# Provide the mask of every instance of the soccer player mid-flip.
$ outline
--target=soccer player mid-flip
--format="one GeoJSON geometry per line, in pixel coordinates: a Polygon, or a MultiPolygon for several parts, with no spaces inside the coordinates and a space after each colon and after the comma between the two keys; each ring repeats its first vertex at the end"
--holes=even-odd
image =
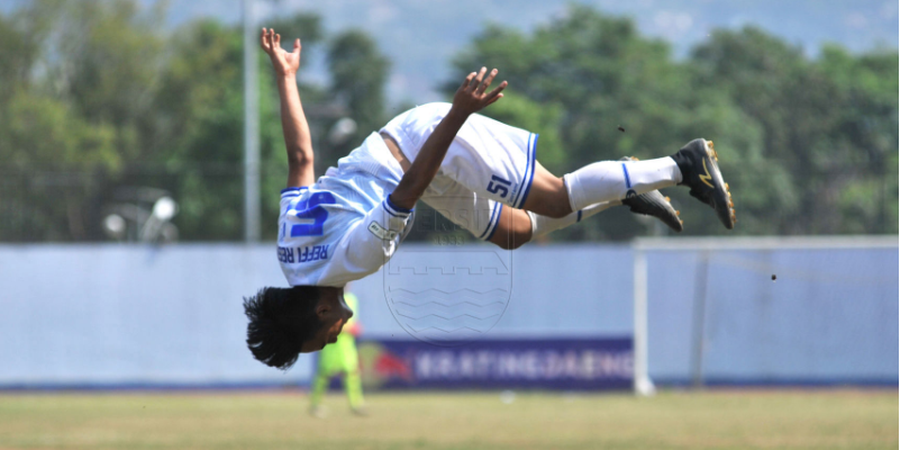
{"type": "Polygon", "coordinates": [[[419,106],[396,117],[316,180],[313,167],[314,153],[296,82],[301,46],[298,38],[291,53],[282,49],[279,35],[263,28],[260,41],[275,69],[281,104],[281,116],[289,163],[287,187],[281,194],[278,242],[278,259],[291,288],[265,288],[243,304],[249,320],[247,343],[255,358],[270,366],[287,370],[302,352],[316,352],[335,340],[352,313],[343,301],[343,285],[378,271],[395,252],[410,224],[413,207],[420,199],[475,236],[506,249],[513,249],[538,236],[568,226],[615,205],[627,205],[635,212],[655,216],[680,232],[682,226],[674,210],[657,189],[678,185],[688,186],[691,195],[712,207],[725,227],[732,229],[736,218],[727,185],[723,180],[711,142],[695,138],[671,157],[640,161],[631,158],[593,163],[558,178],[535,161],[537,135],[474,113],[501,99],[506,81],[489,91],[498,71],[483,68],[468,75],[453,97],[452,104],[436,103],[419,106]]]}

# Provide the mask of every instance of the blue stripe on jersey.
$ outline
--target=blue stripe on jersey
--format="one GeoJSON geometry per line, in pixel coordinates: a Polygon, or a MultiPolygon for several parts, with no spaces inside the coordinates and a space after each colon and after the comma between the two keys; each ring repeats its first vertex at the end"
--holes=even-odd
{"type": "Polygon", "coordinates": [[[308,189],[309,188],[305,186],[303,187],[289,187],[281,190],[282,195],[283,194],[289,192],[295,191],[299,193],[299,192],[303,190],[308,189]]]}
{"type": "Polygon", "coordinates": [[[521,210],[525,202],[530,191],[536,166],[535,162],[537,142],[539,137],[539,135],[532,133],[533,139],[530,139],[529,152],[529,161],[531,169],[530,174],[526,173],[527,179],[527,183],[524,193],[521,198],[518,208],[521,210]]]}
{"type": "Polygon", "coordinates": [[[498,202],[496,202],[492,210],[491,216],[490,216],[488,224],[485,230],[482,234],[478,236],[478,239],[484,239],[484,236],[488,234],[492,229],[494,227],[495,219],[499,217],[497,213],[499,205],[502,205],[498,202]]]}
{"type": "Polygon", "coordinates": [[[497,219],[490,233],[485,239],[486,241],[490,241],[495,232],[498,227],[500,221],[500,217],[502,212],[503,204],[498,202],[499,208],[497,216],[497,219]]]}
{"type": "Polygon", "coordinates": [[[631,186],[629,174],[626,167],[625,163],[621,163],[625,177],[626,187],[630,189],[633,186],[631,186]]]}

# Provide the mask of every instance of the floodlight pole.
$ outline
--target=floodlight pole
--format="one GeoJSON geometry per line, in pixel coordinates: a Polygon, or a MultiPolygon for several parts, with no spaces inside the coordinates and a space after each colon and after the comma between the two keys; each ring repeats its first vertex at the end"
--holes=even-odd
{"type": "Polygon", "coordinates": [[[256,29],[253,8],[253,0],[243,0],[244,72],[244,206],[245,242],[250,243],[259,241],[260,235],[260,178],[259,155],[260,151],[259,134],[258,91],[256,49],[256,29]]]}

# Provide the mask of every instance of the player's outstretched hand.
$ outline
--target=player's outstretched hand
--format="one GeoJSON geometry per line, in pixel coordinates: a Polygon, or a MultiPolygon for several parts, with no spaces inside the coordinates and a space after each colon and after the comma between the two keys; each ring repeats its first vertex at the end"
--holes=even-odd
{"type": "Polygon", "coordinates": [[[479,72],[473,72],[469,74],[454,96],[453,103],[453,107],[458,109],[462,112],[468,114],[474,113],[495,102],[504,96],[502,92],[508,84],[505,80],[492,91],[485,93],[498,73],[496,68],[492,70],[485,79],[487,71],[486,67],[482,67],[479,72]]]}
{"type": "Polygon", "coordinates": [[[295,39],[293,51],[289,53],[281,47],[281,39],[280,34],[276,34],[273,29],[269,29],[263,28],[260,39],[262,48],[270,57],[273,67],[278,75],[292,75],[296,74],[299,68],[300,60],[301,46],[300,39],[295,39]]]}

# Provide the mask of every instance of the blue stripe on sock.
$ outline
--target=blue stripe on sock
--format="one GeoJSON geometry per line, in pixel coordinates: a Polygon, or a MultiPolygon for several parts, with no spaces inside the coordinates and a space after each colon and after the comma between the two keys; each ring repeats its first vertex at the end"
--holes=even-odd
{"type": "Polygon", "coordinates": [[[626,166],[623,162],[621,165],[622,166],[625,177],[626,186],[630,189],[633,186],[631,186],[629,174],[627,170],[626,166]]]}
{"type": "Polygon", "coordinates": [[[582,210],[579,210],[577,213],[577,218],[576,223],[581,221],[582,217],[582,210]]]}

